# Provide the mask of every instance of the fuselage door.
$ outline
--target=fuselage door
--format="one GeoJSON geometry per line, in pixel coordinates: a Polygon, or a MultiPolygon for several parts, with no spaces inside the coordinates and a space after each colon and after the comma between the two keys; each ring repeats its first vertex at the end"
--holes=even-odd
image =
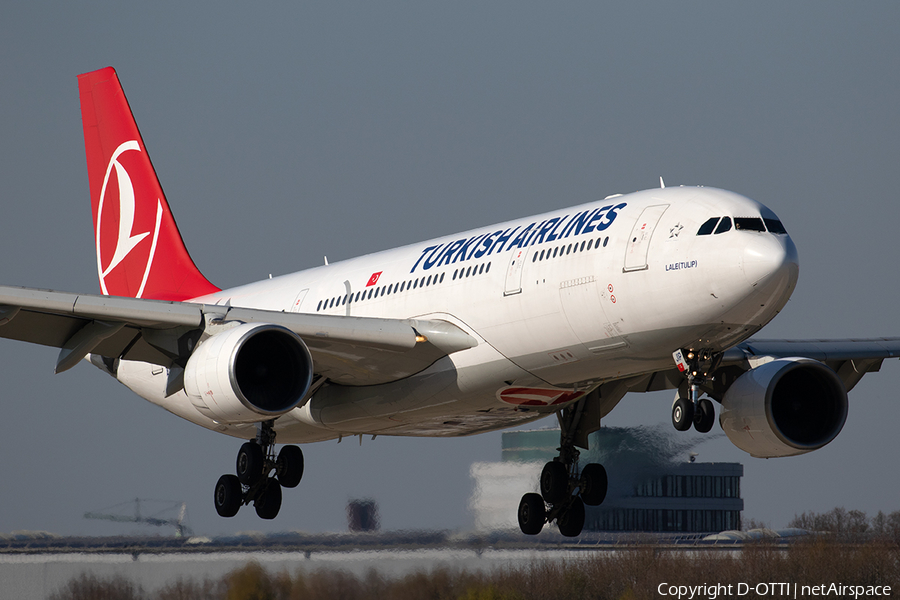
{"type": "Polygon", "coordinates": [[[649,265],[647,261],[651,238],[660,218],[667,208],[668,204],[650,206],[644,209],[633,228],[627,245],[623,272],[637,271],[647,269],[649,265]]]}
{"type": "Polygon", "coordinates": [[[521,293],[522,289],[522,276],[526,255],[526,249],[518,248],[512,254],[507,271],[505,283],[504,296],[508,296],[521,293]]]}
{"type": "Polygon", "coordinates": [[[307,288],[300,291],[297,295],[291,307],[291,312],[300,312],[300,308],[309,290],[308,288],[307,288]]]}

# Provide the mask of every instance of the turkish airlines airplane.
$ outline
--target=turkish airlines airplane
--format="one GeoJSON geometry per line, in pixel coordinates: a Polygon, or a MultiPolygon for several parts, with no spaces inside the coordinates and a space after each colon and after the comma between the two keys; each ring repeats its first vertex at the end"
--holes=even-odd
{"type": "Polygon", "coordinates": [[[539,492],[524,495],[517,511],[522,532],[533,535],[554,520],[563,536],[578,536],[584,524],[585,506],[601,504],[607,492],[607,473],[600,464],[579,465],[579,450],[626,393],[677,389],[671,417],[676,429],[708,432],[717,420],[734,445],[756,457],[790,456],[822,448],[839,434],[848,413],[847,391],[886,358],[900,355],[900,339],[809,341],[757,341],[749,339],[784,307],[798,280],[798,253],[784,226],[768,207],[730,191],[699,187],[650,189],[456,234],[224,290],[211,284],[193,263],[182,240],[114,69],[107,68],[78,76],[101,296],[0,286],[0,336],[60,348],[56,372],[65,371],[85,359],[154,404],[203,427],[246,440],[238,453],[235,474],[222,475],[215,488],[215,509],[226,518],[252,502],[260,518],[274,519],[282,503],[282,489],[298,486],[304,470],[300,444],[357,435],[462,436],[519,425],[556,413],[561,427],[560,453],[542,469],[539,492]]]}

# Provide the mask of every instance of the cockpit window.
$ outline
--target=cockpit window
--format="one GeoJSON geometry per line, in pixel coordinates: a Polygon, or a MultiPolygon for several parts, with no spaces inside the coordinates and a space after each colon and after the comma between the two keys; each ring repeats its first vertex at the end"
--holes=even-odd
{"type": "Polygon", "coordinates": [[[729,231],[732,227],[732,223],[731,218],[726,216],[727,217],[723,217],[715,231],[715,234],[720,234],[729,231]]]}
{"type": "Polygon", "coordinates": [[[713,217],[708,220],[703,224],[702,224],[697,233],[698,236],[705,235],[710,235],[714,230],[716,225],[721,217],[713,217]]]}
{"type": "Polygon", "coordinates": [[[735,229],[738,230],[744,230],[760,232],[765,232],[766,229],[761,218],[755,217],[735,217],[734,221],[735,229]]]}
{"type": "Polygon", "coordinates": [[[767,228],[770,233],[783,235],[787,234],[786,230],[781,222],[777,219],[773,219],[765,218],[764,221],[767,228]]]}

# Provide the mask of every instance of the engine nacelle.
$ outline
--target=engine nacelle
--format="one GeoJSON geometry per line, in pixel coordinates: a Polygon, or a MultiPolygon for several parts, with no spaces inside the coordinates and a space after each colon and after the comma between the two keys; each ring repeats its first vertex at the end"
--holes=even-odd
{"type": "Polygon", "coordinates": [[[303,340],[293,332],[279,325],[244,323],[212,336],[201,343],[189,358],[184,373],[184,388],[192,402],[202,413],[220,423],[250,423],[277,417],[296,407],[309,390],[313,375],[313,360],[303,340]]]}
{"type": "Polygon", "coordinates": [[[847,417],[848,405],[846,388],[836,373],[825,364],[808,358],[785,358],[772,361],[744,373],[728,388],[723,399],[719,422],[733,444],[755,457],[767,458],[797,455],[819,449],[833,440],[841,430],[847,417]]]}

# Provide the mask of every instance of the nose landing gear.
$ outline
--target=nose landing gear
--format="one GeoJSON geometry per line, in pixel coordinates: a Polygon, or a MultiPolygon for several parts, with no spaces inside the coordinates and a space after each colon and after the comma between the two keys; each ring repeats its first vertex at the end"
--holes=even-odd
{"type": "Polygon", "coordinates": [[[708,350],[679,350],[672,354],[676,364],[685,377],[687,385],[683,384],[679,389],[672,406],[672,423],[677,431],[687,431],[693,425],[698,432],[705,433],[710,431],[715,421],[715,410],[712,401],[707,398],[700,399],[703,392],[699,387],[707,381],[708,374],[714,370],[721,358],[721,354],[715,354],[708,350]]]}
{"type": "Polygon", "coordinates": [[[274,448],[275,434],[272,421],[258,424],[257,439],[243,444],[238,453],[236,463],[236,475],[222,475],[215,486],[214,500],[217,513],[223,517],[234,517],[242,505],[253,503],[259,517],[268,520],[274,519],[280,510],[282,499],[282,487],[292,488],[297,486],[302,478],[304,465],[302,452],[299,447],[290,445],[283,447],[276,457],[274,448]]]}

